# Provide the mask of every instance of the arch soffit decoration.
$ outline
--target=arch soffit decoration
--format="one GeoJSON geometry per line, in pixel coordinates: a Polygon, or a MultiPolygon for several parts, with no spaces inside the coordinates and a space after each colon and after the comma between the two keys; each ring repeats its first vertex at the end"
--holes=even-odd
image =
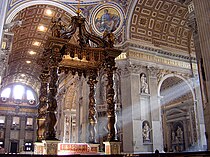
{"type": "Polygon", "coordinates": [[[127,24],[126,33],[127,39],[130,39],[130,28],[133,15],[133,12],[137,3],[138,0],[132,0],[134,1],[130,1],[132,2],[130,3],[128,11],[126,15],[127,19],[126,26],[127,24]]]}
{"type": "Polygon", "coordinates": [[[158,85],[158,89],[157,87],[158,92],[158,96],[161,97],[160,93],[161,91],[160,92],[161,88],[161,87],[163,83],[167,78],[172,77],[177,77],[184,81],[188,86],[189,87],[193,97],[193,100],[195,100],[195,94],[192,86],[193,82],[191,80],[187,80],[183,77],[179,75],[175,74],[168,74],[164,76],[160,81],[158,85]]]}
{"type": "MultiPolygon", "coordinates": [[[[15,20],[16,15],[22,10],[32,6],[39,5],[48,5],[56,7],[61,9],[73,16],[74,16],[77,14],[73,11],[77,10],[72,6],[68,5],[65,5],[64,3],[52,1],[50,0],[42,1],[44,0],[36,0],[38,1],[33,1],[21,2],[13,5],[8,12],[7,15],[5,22],[7,25],[7,23],[11,23],[14,18],[15,20]]],[[[34,86],[33,85],[32,81],[29,80],[33,80],[33,78],[29,77],[24,83],[31,87],[36,91],[38,91],[38,88],[35,87],[40,85],[37,84],[36,82],[36,86],[34,86]]],[[[16,81],[11,81],[14,82],[18,82],[16,81]]],[[[21,73],[23,73],[22,71],[21,73]]]]}
{"type": "Polygon", "coordinates": [[[187,21],[188,9],[187,7],[179,3],[168,0],[146,1],[136,0],[136,5],[129,7],[132,12],[128,21],[128,26],[127,30],[128,38],[132,41],[138,40],[146,43],[151,46],[162,47],[167,49],[174,50],[178,53],[188,53],[188,38],[190,29],[187,25],[187,21]]]}
{"type": "Polygon", "coordinates": [[[75,16],[76,15],[75,10],[76,9],[72,6],[68,5],[68,6],[62,3],[57,2],[50,0],[45,1],[41,0],[36,0],[38,1],[32,1],[24,2],[20,4],[14,5],[13,7],[8,13],[6,20],[6,24],[11,22],[17,13],[26,8],[34,5],[49,5],[57,7],[61,9],[62,9],[67,12],[73,16],[75,16]]]}
{"type": "Polygon", "coordinates": [[[168,111],[166,111],[166,116],[174,115],[175,112],[177,114],[186,113],[186,111],[182,109],[177,108],[173,108],[168,111]]]}

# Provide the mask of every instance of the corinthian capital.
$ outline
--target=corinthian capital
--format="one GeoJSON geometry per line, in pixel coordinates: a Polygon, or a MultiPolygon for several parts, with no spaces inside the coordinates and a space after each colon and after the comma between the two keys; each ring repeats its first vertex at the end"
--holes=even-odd
{"type": "Polygon", "coordinates": [[[156,67],[151,66],[147,66],[147,70],[149,71],[151,76],[153,77],[157,77],[158,71],[159,69],[156,67]]]}

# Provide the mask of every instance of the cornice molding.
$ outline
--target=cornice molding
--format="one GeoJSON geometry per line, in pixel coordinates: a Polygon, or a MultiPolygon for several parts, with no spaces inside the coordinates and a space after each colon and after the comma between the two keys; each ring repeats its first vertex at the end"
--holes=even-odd
{"type": "MultiPolygon", "coordinates": [[[[131,41],[128,41],[121,45],[118,45],[117,47],[122,50],[125,51],[132,49],[145,52],[148,54],[152,54],[158,56],[171,59],[177,60],[185,62],[189,62],[190,60],[190,56],[188,55],[177,54],[172,52],[159,49],[145,45],[138,44],[131,41]]],[[[196,63],[196,59],[195,57],[191,57],[192,62],[195,63],[196,63]]]]}

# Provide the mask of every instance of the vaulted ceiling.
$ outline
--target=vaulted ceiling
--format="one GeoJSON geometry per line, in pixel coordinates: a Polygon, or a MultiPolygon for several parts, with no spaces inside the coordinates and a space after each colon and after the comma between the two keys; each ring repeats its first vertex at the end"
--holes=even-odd
{"type": "MultiPolygon", "coordinates": [[[[124,35],[123,39],[120,44],[126,41],[128,37],[134,41],[145,42],[154,47],[175,51],[173,52],[185,55],[188,53],[188,48],[189,40],[188,42],[189,29],[187,25],[187,7],[177,0],[146,0],[130,1],[114,0],[114,2],[104,1],[105,4],[117,4],[122,6],[126,22],[124,30],[129,30],[129,34],[124,35]],[[128,21],[130,17],[130,21],[128,21]]],[[[22,20],[22,24],[21,27],[17,26],[13,27],[10,31],[14,32],[14,36],[11,54],[9,56],[9,64],[6,75],[4,79],[4,85],[14,82],[21,82],[31,86],[37,91],[39,88],[39,74],[41,67],[37,64],[37,60],[41,55],[44,49],[44,45],[48,37],[51,33],[50,24],[52,18],[56,19],[61,18],[64,25],[68,25],[70,21],[71,15],[65,11],[55,6],[45,5],[38,4],[28,7],[20,11],[13,20],[14,21],[22,20]]],[[[82,2],[83,14],[89,19],[93,6],[97,6],[96,0],[92,1],[82,2]],[[89,14],[86,14],[87,10],[89,14]],[[87,7],[89,5],[92,7],[87,7]]],[[[119,36],[123,34],[123,30],[122,32],[119,36]]],[[[76,43],[76,40],[72,41],[76,43]]]]}
{"type": "Polygon", "coordinates": [[[168,49],[173,49],[175,52],[188,53],[188,46],[189,42],[190,29],[187,24],[188,14],[188,8],[181,3],[171,0],[138,0],[136,5],[134,8],[132,17],[131,21],[130,32],[130,39],[136,39],[145,41],[157,47],[168,49]]]}
{"type": "Polygon", "coordinates": [[[7,84],[11,82],[21,82],[26,84],[31,85],[36,89],[39,84],[39,74],[41,69],[40,65],[37,64],[37,60],[41,57],[41,55],[44,50],[44,46],[49,35],[51,35],[50,25],[52,19],[62,18],[63,24],[68,25],[71,19],[71,15],[66,12],[65,11],[54,6],[44,5],[33,5],[35,6],[28,7],[22,10],[18,13],[13,21],[22,21],[22,26],[16,26],[11,30],[14,34],[13,44],[12,47],[12,51],[9,57],[9,66],[7,71],[7,75],[4,83],[7,84]]]}

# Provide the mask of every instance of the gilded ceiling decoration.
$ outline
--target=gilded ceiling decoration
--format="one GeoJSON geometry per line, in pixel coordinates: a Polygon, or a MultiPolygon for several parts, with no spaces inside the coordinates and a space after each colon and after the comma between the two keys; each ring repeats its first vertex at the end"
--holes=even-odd
{"type": "MultiPolygon", "coordinates": [[[[116,34],[117,43],[123,43],[125,36],[125,21],[130,15],[132,13],[131,23],[128,24],[130,31],[129,35],[132,40],[139,41],[146,41],[156,46],[176,48],[175,49],[186,52],[188,43],[187,38],[189,34],[189,30],[187,26],[187,7],[179,3],[175,0],[138,0],[134,5],[135,1],[115,0],[112,1],[108,0],[100,1],[102,0],[87,0],[81,2],[81,6],[82,13],[95,33],[101,35],[105,29],[111,30],[116,34]],[[128,8],[134,8],[133,11],[128,8]]],[[[12,47],[12,51],[9,56],[9,66],[6,73],[6,76],[3,81],[4,85],[14,82],[22,82],[32,86],[38,91],[39,85],[39,77],[40,67],[37,63],[37,59],[41,56],[48,35],[51,35],[50,24],[52,18],[56,19],[60,18],[64,25],[69,26],[71,15],[62,9],[55,6],[45,5],[38,4],[40,5],[33,5],[22,10],[14,17],[13,21],[21,21],[22,25],[13,27],[9,31],[14,32],[14,39],[12,47]]],[[[28,0],[11,0],[9,3],[9,12],[10,12],[21,5],[25,2],[33,2],[28,0]]],[[[72,9],[77,7],[78,1],[74,0],[69,1],[65,0],[56,1],[52,0],[52,2],[68,6],[72,9]]],[[[70,42],[75,43],[78,38],[74,36],[70,42]]],[[[44,1],[50,3],[49,0],[44,1]]]]}
{"type": "MultiPolygon", "coordinates": [[[[37,60],[41,55],[44,50],[44,47],[46,40],[51,33],[50,26],[51,20],[61,18],[64,25],[68,25],[70,22],[71,15],[66,12],[65,11],[54,6],[44,5],[33,5],[35,6],[28,7],[20,11],[15,17],[13,21],[22,21],[22,25],[13,27],[11,31],[14,33],[14,38],[12,47],[12,51],[9,56],[9,62],[8,60],[9,65],[6,76],[4,80],[4,84],[11,82],[22,82],[28,84],[33,85],[37,88],[38,87],[40,67],[37,63],[37,60]]],[[[73,36],[72,42],[75,42],[73,36]]]]}
{"type": "Polygon", "coordinates": [[[134,40],[140,40],[145,41],[159,47],[168,47],[176,49],[187,52],[189,29],[187,25],[187,21],[188,11],[187,7],[181,4],[174,1],[167,0],[161,1],[163,0],[138,0],[133,12],[130,28],[130,38],[134,40]]]}

